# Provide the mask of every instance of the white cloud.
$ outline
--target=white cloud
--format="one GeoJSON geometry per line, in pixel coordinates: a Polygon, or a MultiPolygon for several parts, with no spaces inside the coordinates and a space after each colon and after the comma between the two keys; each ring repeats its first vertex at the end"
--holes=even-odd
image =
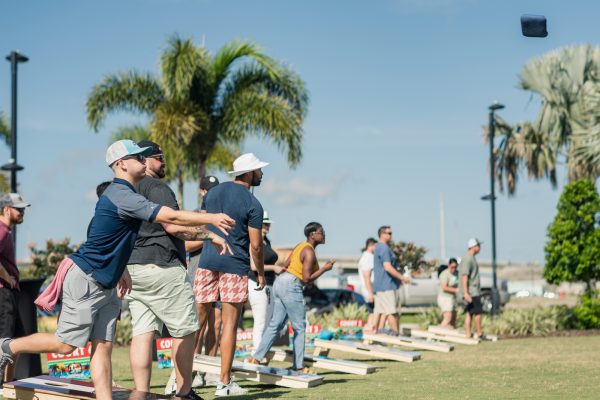
{"type": "Polygon", "coordinates": [[[318,181],[309,177],[292,176],[288,175],[268,178],[263,184],[260,192],[272,199],[273,203],[278,206],[290,206],[304,204],[310,201],[317,200],[322,201],[335,196],[351,176],[349,171],[340,171],[324,181],[320,177],[318,181]]]}

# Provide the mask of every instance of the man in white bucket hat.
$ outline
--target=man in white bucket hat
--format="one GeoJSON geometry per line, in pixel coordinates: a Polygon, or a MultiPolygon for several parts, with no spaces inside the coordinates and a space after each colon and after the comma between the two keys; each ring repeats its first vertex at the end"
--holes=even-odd
{"type": "MultiPolygon", "coordinates": [[[[231,370],[235,348],[237,324],[242,305],[248,300],[248,277],[251,256],[256,268],[257,286],[254,290],[263,290],[265,286],[262,228],[263,222],[263,209],[260,203],[249,190],[252,186],[259,186],[263,175],[262,170],[268,163],[260,161],[253,153],[240,155],[233,163],[233,170],[228,172],[234,177],[233,181],[220,184],[211,189],[203,200],[202,212],[214,213],[216,211],[225,213],[235,220],[235,225],[230,231],[226,239],[234,254],[220,255],[211,247],[204,248],[196,274],[194,285],[196,301],[200,306],[200,323],[202,331],[214,303],[220,299],[222,307],[221,373],[215,396],[227,396],[244,394],[248,391],[240,387],[231,379],[231,370]]],[[[210,227],[208,229],[220,236],[225,236],[219,231],[210,227]]]]}

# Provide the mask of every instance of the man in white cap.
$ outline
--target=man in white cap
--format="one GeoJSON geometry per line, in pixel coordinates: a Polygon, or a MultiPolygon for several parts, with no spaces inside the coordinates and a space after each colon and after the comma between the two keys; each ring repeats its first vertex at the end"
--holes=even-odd
{"type": "MultiPolygon", "coordinates": [[[[202,211],[211,213],[222,212],[232,217],[236,222],[226,239],[234,254],[218,256],[214,248],[206,247],[202,253],[194,284],[196,302],[200,304],[200,325],[202,330],[206,323],[213,304],[219,299],[222,306],[221,365],[220,381],[217,386],[216,396],[244,395],[248,391],[240,387],[231,379],[231,370],[236,342],[237,323],[242,306],[248,299],[248,277],[251,256],[256,268],[257,284],[256,290],[262,290],[265,286],[262,228],[263,222],[263,209],[260,203],[249,190],[252,186],[259,186],[263,175],[262,170],[268,163],[262,162],[251,152],[237,158],[233,164],[234,170],[229,172],[235,179],[231,182],[221,183],[210,190],[203,200],[202,211]]],[[[208,230],[218,234],[222,234],[209,226],[208,230]]]]}
{"type": "MultiPolygon", "coordinates": [[[[16,264],[12,230],[13,225],[21,224],[23,221],[25,209],[31,205],[24,201],[20,195],[15,193],[9,193],[0,197],[0,337],[15,337],[22,336],[23,326],[18,310],[17,293],[19,290],[19,271],[16,264]]],[[[3,382],[12,380],[14,371],[12,367],[7,369],[6,373],[0,376],[0,390],[3,382]]]]}
{"type": "Polygon", "coordinates": [[[482,242],[475,238],[471,238],[468,242],[468,249],[467,253],[461,260],[459,267],[459,289],[457,293],[458,300],[462,299],[464,304],[464,310],[466,315],[465,322],[465,327],[466,337],[471,337],[471,320],[473,319],[475,323],[476,337],[482,337],[481,322],[481,317],[482,311],[479,267],[475,257],[480,251],[480,246],[482,242]]]}
{"type": "MultiPolygon", "coordinates": [[[[111,356],[117,317],[120,310],[120,297],[131,291],[131,279],[125,267],[130,256],[142,221],[189,226],[189,231],[198,231],[200,225],[211,224],[225,232],[236,223],[225,214],[202,214],[185,211],[179,211],[151,202],[136,192],[134,185],[138,184],[145,175],[145,156],[152,152],[149,147],[142,148],[130,140],[121,140],[112,144],[107,150],[106,161],[115,174],[112,184],[108,186],[98,201],[86,241],[77,251],[62,262],[51,285],[35,302],[39,306],[48,309],[56,303],[58,297],[62,297],[62,306],[56,333],[38,333],[17,339],[0,338],[0,376],[4,373],[6,366],[13,363],[15,355],[22,353],[54,353],[67,354],[91,340],[92,352],[90,371],[95,390],[95,398],[99,400],[112,400],[112,377],[111,356]]],[[[224,252],[226,248],[223,238],[219,237],[212,242],[224,252]]],[[[181,398],[197,398],[186,393],[180,394],[181,398]]]]}

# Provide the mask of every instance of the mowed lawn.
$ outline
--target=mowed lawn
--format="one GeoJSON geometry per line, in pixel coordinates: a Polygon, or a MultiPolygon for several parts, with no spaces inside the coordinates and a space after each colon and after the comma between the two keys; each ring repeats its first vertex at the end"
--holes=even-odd
{"type": "MultiPolygon", "coordinates": [[[[375,400],[390,399],[600,399],[600,336],[587,336],[502,340],[496,343],[485,343],[475,346],[457,345],[452,353],[436,353],[423,351],[421,360],[410,364],[369,360],[368,362],[380,368],[376,373],[366,376],[357,376],[318,370],[325,378],[324,384],[310,389],[289,389],[243,381],[241,385],[250,389],[249,399],[370,399],[375,400]]],[[[128,348],[120,347],[115,349],[113,359],[115,382],[126,387],[133,387],[128,360],[128,348]]],[[[162,392],[170,371],[154,368],[152,382],[153,392],[162,392]]],[[[332,356],[339,358],[362,360],[367,358],[333,351],[332,356]]],[[[213,398],[215,388],[200,388],[197,393],[208,399],[213,398]]]]}

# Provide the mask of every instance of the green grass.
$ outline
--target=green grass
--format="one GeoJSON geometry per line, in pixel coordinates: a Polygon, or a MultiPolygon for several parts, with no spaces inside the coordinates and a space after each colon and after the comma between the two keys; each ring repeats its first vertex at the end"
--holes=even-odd
{"type": "MultiPolygon", "coordinates": [[[[324,385],[305,390],[281,388],[274,386],[261,385],[251,382],[241,382],[242,386],[250,389],[249,399],[269,398],[292,399],[412,399],[447,399],[451,398],[474,399],[598,399],[597,383],[600,376],[600,359],[597,355],[600,348],[600,336],[587,336],[502,340],[496,343],[483,343],[477,346],[456,346],[455,351],[448,353],[422,352],[422,360],[409,364],[396,362],[368,361],[380,368],[376,373],[366,376],[358,376],[320,371],[325,377],[324,385]]],[[[133,384],[129,368],[127,348],[116,348],[113,355],[114,376],[117,383],[130,388],[133,384]]],[[[152,391],[162,392],[170,370],[153,370],[152,391]]],[[[201,396],[209,399],[213,398],[214,388],[203,388],[198,391],[201,396]]],[[[331,356],[349,359],[366,359],[348,354],[335,352],[331,356]]]]}

